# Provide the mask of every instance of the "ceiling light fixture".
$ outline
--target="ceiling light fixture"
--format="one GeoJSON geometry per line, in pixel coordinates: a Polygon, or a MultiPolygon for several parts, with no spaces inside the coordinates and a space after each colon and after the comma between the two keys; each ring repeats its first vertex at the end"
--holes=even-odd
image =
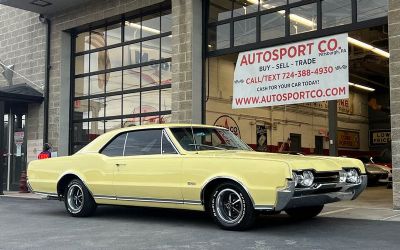
{"type": "Polygon", "coordinates": [[[376,89],[372,88],[361,85],[349,82],[349,86],[352,86],[356,88],[371,92],[374,92],[375,90],[376,89]]]}
{"type": "Polygon", "coordinates": [[[138,24],[129,22],[130,21],[125,21],[125,25],[135,28],[139,29],[141,28],[146,31],[156,34],[159,34],[160,32],[160,30],[152,28],[146,26],[142,26],[138,24]]]}
{"type": "Polygon", "coordinates": [[[369,44],[363,42],[359,40],[349,37],[348,38],[348,42],[354,45],[370,51],[382,56],[388,58],[390,57],[390,53],[387,52],[373,46],[369,44]]]}

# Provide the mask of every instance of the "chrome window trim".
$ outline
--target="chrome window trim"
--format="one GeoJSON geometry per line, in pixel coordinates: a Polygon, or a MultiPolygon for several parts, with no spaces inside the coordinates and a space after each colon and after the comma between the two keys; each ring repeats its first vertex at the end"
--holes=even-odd
{"type": "MultiPolygon", "coordinates": [[[[167,140],[172,146],[177,154],[179,155],[181,154],[175,145],[172,141],[166,130],[166,128],[163,128],[162,132],[162,140],[164,134],[167,140]]],[[[162,146],[163,140],[162,141],[161,139],[161,154],[164,155],[162,152],[162,146]]]]}
{"type": "Polygon", "coordinates": [[[125,135],[125,140],[123,148],[123,152],[122,156],[124,157],[125,156],[125,152],[126,144],[128,136],[128,132],[126,132],[125,135]]]}

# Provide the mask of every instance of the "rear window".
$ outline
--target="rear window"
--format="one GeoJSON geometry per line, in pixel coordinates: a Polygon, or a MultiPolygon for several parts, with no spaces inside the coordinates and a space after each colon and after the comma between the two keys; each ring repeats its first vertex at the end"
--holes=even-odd
{"type": "Polygon", "coordinates": [[[127,134],[128,133],[123,133],[125,134],[122,134],[113,139],[101,152],[101,154],[112,157],[119,156],[123,156],[124,147],[127,134]]]}

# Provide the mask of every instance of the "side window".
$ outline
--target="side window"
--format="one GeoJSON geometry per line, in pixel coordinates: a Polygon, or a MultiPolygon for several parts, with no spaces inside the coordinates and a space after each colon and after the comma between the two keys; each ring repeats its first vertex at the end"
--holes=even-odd
{"type": "Polygon", "coordinates": [[[176,150],[175,149],[169,140],[165,133],[166,132],[163,132],[162,141],[162,154],[177,154],[176,150]]]}
{"type": "Polygon", "coordinates": [[[138,131],[129,132],[128,135],[125,148],[125,152],[124,156],[147,155],[157,154],[161,154],[161,142],[162,130],[144,130],[138,131]]]}
{"type": "Polygon", "coordinates": [[[170,129],[174,135],[176,139],[185,150],[187,150],[191,151],[196,150],[194,143],[193,136],[189,130],[190,129],[182,128],[172,128],[170,129]]]}
{"type": "Polygon", "coordinates": [[[123,133],[125,134],[122,134],[113,139],[113,141],[106,146],[101,152],[101,154],[112,157],[115,156],[123,156],[124,147],[127,134],[128,133],[123,133]]]}

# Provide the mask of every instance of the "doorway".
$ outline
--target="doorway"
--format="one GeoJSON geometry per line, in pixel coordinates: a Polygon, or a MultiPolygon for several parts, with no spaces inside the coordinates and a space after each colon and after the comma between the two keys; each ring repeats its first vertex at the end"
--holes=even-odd
{"type": "Polygon", "coordinates": [[[315,149],[314,154],[321,155],[325,154],[324,153],[323,146],[324,137],[322,136],[315,136],[315,149]]]}
{"type": "Polygon", "coordinates": [[[290,142],[291,140],[290,147],[290,151],[293,152],[301,152],[301,134],[298,134],[290,133],[290,142]]]}
{"type": "Polygon", "coordinates": [[[25,124],[26,114],[27,105],[18,105],[13,108],[11,104],[5,111],[4,118],[4,123],[3,136],[4,140],[3,163],[3,190],[12,191],[17,191],[19,188],[19,182],[22,171],[26,171],[26,128],[25,124]]]}
{"type": "Polygon", "coordinates": [[[3,192],[3,190],[11,191],[15,191],[19,189],[19,182],[22,171],[26,171],[27,165],[27,136],[26,121],[28,110],[28,105],[43,103],[43,94],[35,89],[24,83],[21,84],[18,84],[0,87],[0,168],[0,196],[3,192]]]}

